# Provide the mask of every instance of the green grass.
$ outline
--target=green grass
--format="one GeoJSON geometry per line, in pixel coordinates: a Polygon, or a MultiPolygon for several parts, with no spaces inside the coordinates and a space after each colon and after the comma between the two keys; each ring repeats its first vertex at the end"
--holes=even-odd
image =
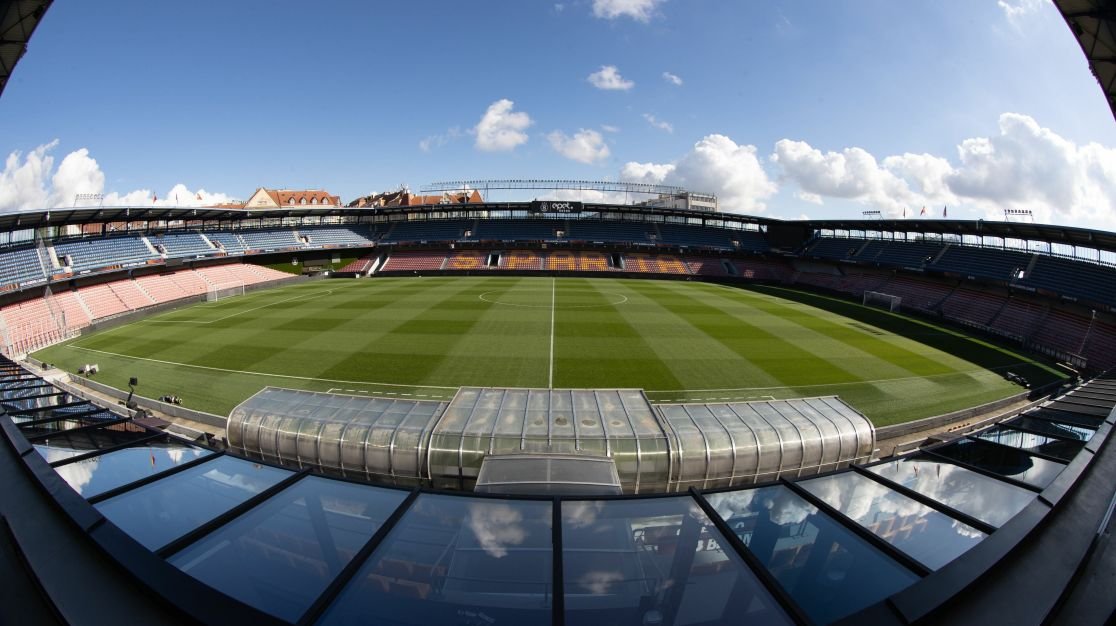
{"type": "Polygon", "coordinates": [[[341,390],[374,395],[449,399],[458,386],[573,387],[640,387],[655,401],[715,401],[799,397],[837,394],[881,425],[952,411],[1011,395],[1021,390],[1001,377],[1009,369],[1038,384],[1060,376],[1057,371],[1011,351],[927,323],[830,298],[779,288],[740,289],[702,283],[645,280],[496,277],[426,277],[315,281],[173,311],[42,350],[35,357],[74,372],[81,363],[99,363],[99,381],[123,388],[131,375],[139,378],[141,395],[177,394],[187,406],[222,414],[266,385],[318,390],[341,390]]]}

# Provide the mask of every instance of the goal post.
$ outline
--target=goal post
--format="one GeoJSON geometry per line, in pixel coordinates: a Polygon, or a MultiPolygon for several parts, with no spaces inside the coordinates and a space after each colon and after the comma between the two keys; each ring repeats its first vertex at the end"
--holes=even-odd
{"type": "Polygon", "coordinates": [[[245,291],[245,287],[242,282],[237,281],[233,282],[227,282],[210,285],[207,294],[206,301],[211,302],[225,299],[231,297],[244,295],[245,291]]]}
{"type": "Polygon", "coordinates": [[[862,304],[866,306],[874,306],[888,309],[891,312],[897,312],[900,307],[902,298],[899,296],[873,291],[865,291],[863,295],[863,300],[862,304]]]}

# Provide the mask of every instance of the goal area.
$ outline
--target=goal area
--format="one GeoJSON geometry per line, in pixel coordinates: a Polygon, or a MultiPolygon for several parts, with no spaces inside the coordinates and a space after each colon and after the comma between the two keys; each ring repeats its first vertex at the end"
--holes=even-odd
{"type": "Polygon", "coordinates": [[[873,291],[865,291],[863,295],[863,300],[862,304],[866,306],[874,306],[887,309],[891,312],[897,312],[900,307],[902,298],[900,296],[873,291]]]}
{"type": "Polygon", "coordinates": [[[231,297],[244,295],[245,291],[245,285],[241,282],[228,282],[224,283],[218,283],[210,286],[207,292],[206,302],[211,302],[221,300],[231,297]]]}

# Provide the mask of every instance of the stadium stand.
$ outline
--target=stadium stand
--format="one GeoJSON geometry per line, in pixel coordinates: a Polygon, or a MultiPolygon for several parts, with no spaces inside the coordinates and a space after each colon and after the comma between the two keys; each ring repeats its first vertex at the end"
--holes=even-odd
{"type": "Polygon", "coordinates": [[[567,235],[567,239],[574,241],[605,242],[616,242],[642,244],[652,243],[647,231],[654,229],[652,224],[599,221],[571,221],[570,230],[567,235]]]}
{"type": "Polygon", "coordinates": [[[1009,337],[1021,341],[1028,339],[1045,319],[1048,307],[1014,297],[1010,297],[993,322],[992,327],[1009,337]]]}
{"type": "Polygon", "coordinates": [[[91,312],[94,320],[113,316],[128,311],[129,307],[125,304],[108,283],[105,283],[82,288],[77,292],[80,300],[91,312]]]}
{"type": "Polygon", "coordinates": [[[786,262],[755,258],[757,259],[733,260],[732,266],[737,276],[748,279],[776,281],[785,281],[789,280],[791,272],[786,262]]]}
{"type": "Polygon", "coordinates": [[[1090,329],[1090,320],[1058,309],[1052,309],[1033,335],[1032,340],[1037,344],[1061,352],[1072,354],[1080,354],[1090,329]]]}
{"type": "Polygon", "coordinates": [[[937,311],[939,304],[952,292],[952,285],[929,281],[918,278],[899,275],[895,275],[886,283],[879,288],[882,293],[902,297],[902,306],[923,311],[937,311]]]}
{"type": "Polygon", "coordinates": [[[159,258],[141,237],[126,236],[103,239],[87,239],[54,244],[55,251],[59,258],[68,257],[72,260],[71,266],[74,273],[81,273],[108,268],[144,264],[159,258]]]}
{"type": "Polygon", "coordinates": [[[1008,281],[1014,278],[1015,273],[1026,268],[1032,259],[1032,255],[1020,252],[954,245],[949,245],[937,260],[928,266],[938,270],[950,272],[976,277],[990,278],[997,280],[1008,281]]]}
{"type": "Polygon", "coordinates": [[[732,275],[726,268],[726,260],[719,258],[705,258],[685,257],[683,260],[691,274],[705,276],[728,276],[732,275]]]}
{"type": "Polygon", "coordinates": [[[89,325],[93,321],[92,314],[83,304],[74,290],[63,290],[53,294],[54,300],[62,311],[65,317],[66,326],[71,329],[79,329],[89,325]]]}
{"type": "Polygon", "coordinates": [[[219,253],[200,233],[192,233],[170,234],[148,236],[148,241],[159,250],[169,257],[193,257],[214,255],[219,253]]]}
{"type": "Polygon", "coordinates": [[[206,237],[212,242],[219,245],[227,254],[238,254],[247,252],[249,248],[243,239],[239,234],[226,232],[206,232],[206,237]]]}
{"type": "Polygon", "coordinates": [[[542,263],[542,257],[531,251],[518,250],[505,253],[501,255],[500,264],[500,269],[517,270],[541,270],[543,266],[542,263]]]}
{"type": "Polygon", "coordinates": [[[260,250],[280,250],[304,247],[302,243],[292,230],[266,230],[264,231],[251,231],[241,233],[241,237],[249,249],[260,250]]]}
{"type": "Polygon", "coordinates": [[[818,238],[808,246],[803,256],[840,260],[850,258],[868,243],[868,240],[860,239],[830,238],[818,238]]]}
{"type": "Polygon", "coordinates": [[[155,301],[140,290],[134,280],[121,280],[108,283],[110,288],[129,310],[133,310],[143,308],[155,304],[155,301]]]}
{"type": "Polygon", "coordinates": [[[0,284],[9,288],[25,285],[45,282],[44,265],[40,260],[38,250],[32,247],[0,253],[0,284]]]}
{"type": "Polygon", "coordinates": [[[444,265],[445,269],[458,270],[471,270],[484,269],[488,267],[488,253],[475,251],[455,251],[450,256],[448,260],[444,265]]]}
{"type": "Polygon", "coordinates": [[[184,293],[188,296],[195,296],[203,294],[207,292],[209,285],[203,277],[198,273],[194,271],[181,271],[166,275],[171,283],[172,283],[184,293]]]}
{"type": "Polygon", "coordinates": [[[943,315],[948,318],[985,327],[989,326],[1006,302],[1004,297],[964,287],[957,289],[945,299],[941,303],[940,307],[943,315]]]}
{"type": "Polygon", "coordinates": [[[352,261],[338,270],[338,273],[347,273],[364,274],[371,270],[379,254],[366,255],[352,261]]]}
{"type": "Polygon", "coordinates": [[[1066,259],[1039,255],[1033,268],[1019,283],[1055,293],[1068,295],[1095,302],[1109,304],[1116,303],[1116,280],[1113,280],[1111,269],[1090,263],[1077,262],[1066,259]]]}
{"type": "Polygon", "coordinates": [[[374,242],[368,237],[371,233],[353,228],[314,228],[312,229],[299,229],[299,234],[308,238],[307,246],[312,247],[347,246],[365,246],[370,245],[374,242]]]}
{"type": "Polygon", "coordinates": [[[557,231],[566,229],[566,224],[564,220],[479,220],[475,230],[465,239],[479,241],[546,241],[557,240],[557,231]]]}
{"type": "Polygon", "coordinates": [[[400,253],[394,253],[389,256],[381,271],[410,271],[433,270],[441,269],[446,261],[446,254],[439,252],[404,252],[400,253]]]}
{"type": "Polygon", "coordinates": [[[457,220],[437,220],[433,221],[419,221],[395,222],[382,238],[383,242],[454,241],[461,239],[465,231],[469,229],[469,222],[457,220]]]}
{"type": "Polygon", "coordinates": [[[939,243],[909,242],[878,240],[869,241],[855,256],[856,260],[906,267],[920,268],[935,257],[943,249],[943,244],[939,243]]]}
{"type": "MultiPolygon", "coordinates": [[[[141,291],[155,303],[160,304],[184,298],[194,294],[186,290],[172,279],[172,274],[164,274],[160,275],[149,275],[135,278],[135,284],[141,291]]],[[[190,272],[181,272],[185,274],[190,272]]]]}
{"type": "MultiPolygon", "coordinates": [[[[697,226],[664,223],[658,225],[659,237],[659,242],[670,245],[689,247],[731,250],[737,247],[734,241],[739,242],[745,234],[753,234],[746,231],[733,231],[717,228],[708,228],[697,226]]],[[[763,249],[767,248],[765,241],[763,249]]]]}
{"type": "Polygon", "coordinates": [[[678,257],[668,255],[625,254],[624,259],[624,270],[630,272],[664,274],[689,274],[687,267],[678,257]]]}

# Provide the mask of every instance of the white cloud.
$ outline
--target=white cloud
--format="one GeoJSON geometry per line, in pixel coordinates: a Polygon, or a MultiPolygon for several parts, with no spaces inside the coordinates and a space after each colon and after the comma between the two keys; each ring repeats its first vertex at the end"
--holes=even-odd
{"type": "Polygon", "coordinates": [[[1047,0],[998,0],[997,4],[1002,9],[1009,20],[1014,21],[1019,19],[1027,15],[1038,11],[1047,0]]]}
{"type": "Polygon", "coordinates": [[[777,185],[769,178],[756,154],[756,147],[751,145],[739,145],[726,136],[713,133],[698,141],[691,150],[674,163],[664,164],[630,162],[625,164],[621,171],[621,178],[625,181],[679,185],[693,191],[717,193],[721,210],[725,211],[751,213],[762,212],[767,208],[763,201],[777,191],[777,185]]]}
{"type": "Polygon", "coordinates": [[[662,120],[658,120],[655,116],[645,112],[642,117],[653,127],[657,129],[662,130],[668,133],[673,133],[674,129],[671,123],[662,120]]]}
{"type": "Polygon", "coordinates": [[[620,128],[612,125],[602,124],[601,129],[609,133],[616,133],[620,132],[620,128]]]}
{"type": "Polygon", "coordinates": [[[581,129],[571,137],[559,131],[554,131],[548,134],[547,138],[554,150],[566,158],[583,163],[590,164],[607,158],[610,152],[600,133],[590,129],[581,129]]]}
{"type": "Polygon", "coordinates": [[[822,205],[823,203],[823,199],[819,194],[806,192],[801,190],[794,193],[795,197],[805,202],[813,204],[822,205]]]}
{"type": "Polygon", "coordinates": [[[429,152],[433,149],[442,147],[449,143],[461,137],[462,132],[459,126],[450,127],[445,133],[431,135],[424,138],[418,142],[419,149],[424,152],[429,152]]]}
{"type": "MultiPolygon", "coordinates": [[[[66,154],[55,170],[54,158],[50,153],[60,143],[56,140],[34,149],[24,157],[17,151],[10,154],[0,175],[0,211],[36,210],[74,206],[76,194],[103,194],[103,206],[151,205],[154,194],[151,189],[141,189],[125,192],[105,191],[105,175],[96,160],[90,156],[88,149],[82,148],[66,154]]],[[[202,206],[233,201],[231,197],[222,193],[212,193],[202,189],[194,191],[180,183],[158,197],[157,206],[202,206]]]]}
{"type": "Polygon", "coordinates": [[[683,84],[683,80],[678,76],[672,73],[664,71],[661,76],[667,82],[677,86],[681,86],[683,84]]]}
{"type": "Polygon", "coordinates": [[[593,16],[604,19],[615,19],[621,17],[628,17],[637,21],[646,23],[655,15],[657,6],[666,0],[593,0],[593,16]]]}
{"type": "Polygon", "coordinates": [[[940,215],[940,206],[949,205],[951,215],[977,215],[1002,221],[1005,209],[1031,210],[1036,221],[1116,230],[1116,149],[1094,143],[1078,144],[1057,134],[1026,115],[1006,112],[1000,116],[996,136],[967,138],[958,143],[956,162],[935,155],[906,153],[877,160],[870,152],[856,147],[824,153],[805,142],[784,139],[777,142],[772,160],[779,164],[784,179],[799,186],[797,197],[839,198],[852,200],[899,217],[906,207],[908,216],[917,216],[922,206],[931,207],[930,215],[940,215]]]}
{"type": "Polygon", "coordinates": [[[893,216],[900,216],[905,208],[956,200],[943,183],[943,176],[951,170],[947,161],[931,155],[906,154],[886,159],[882,165],[868,151],[857,147],[847,148],[839,152],[822,152],[805,142],[782,139],[776,143],[772,160],[780,165],[784,176],[798,185],[802,191],[801,199],[812,198],[833,197],[853,200],[879,209],[893,216]]]}
{"type": "Polygon", "coordinates": [[[555,3],[553,6],[555,13],[561,13],[565,10],[565,5],[562,3],[555,3]]]}
{"type": "Polygon", "coordinates": [[[513,112],[514,102],[508,99],[502,99],[491,104],[473,130],[476,137],[475,142],[476,148],[485,151],[509,151],[528,141],[528,136],[524,131],[534,123],[526,112],[513,112]]]}
{"type": "Polygon", "coordinates": [[[603,90],[630,90],[635,84],[633,81],[627,80],[620,75],[617,66],[605,65],[600,70],[589,75],[587,79],[594,87],[603,90]]]}

